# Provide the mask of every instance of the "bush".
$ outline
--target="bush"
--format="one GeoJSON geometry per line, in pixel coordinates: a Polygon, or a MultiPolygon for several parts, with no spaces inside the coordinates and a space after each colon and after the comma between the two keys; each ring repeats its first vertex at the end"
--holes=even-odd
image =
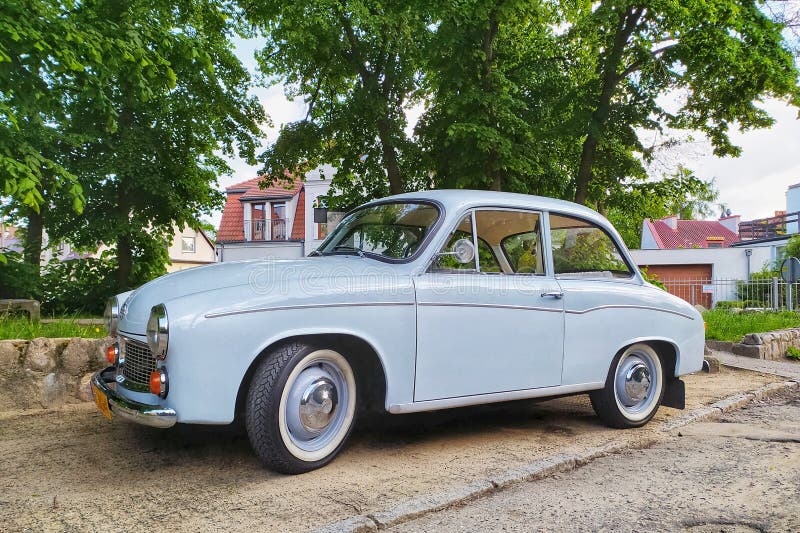
{"type": "Polygon", "coordinates": [[[5,252],[6,262],[0,263],[0,298],[40,299],[40,287],[35,267],[23,261],[22,257],[19,253],[13,252],[5,252]]]}
{"type": "Polygon", "coordinates": [[[640,271],[645,280],[646,281],[666,291],[666,287],[659,279],[657,274],[650,274],[646,267],[644,268],[640,268],[640,271]]]}
{"type": "Polygon", "coordinates": [[[744,302],[738,301],[718,301],[715,306],[716,311],[717,310],[743,309],[744,305],[744,302]]]}
{"type": "Polygon", "coordinates": [[[792,359],[796,360],[800,360],[800,349],[797,348],[793,346],[789,346],[787,350],[786,357],[792,359]]]}
{"type": "Polygon", "coordinates": [[[42,268],[41,283],[41,303],[47,314],[75,314],[102,315],[106,300],[117,291],[115,277],[116,261],[108,258],[85,258],[63,261],[52,261],[42,268]]]}

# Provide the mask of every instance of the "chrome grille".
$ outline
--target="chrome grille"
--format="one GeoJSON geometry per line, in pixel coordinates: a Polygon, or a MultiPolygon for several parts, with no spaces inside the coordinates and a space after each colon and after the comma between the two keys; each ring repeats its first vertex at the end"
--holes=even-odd
{"type": "Polygon", "coordinates": [[[149,348],[146,344],[139,342],[125,339],[122,345],[123,349],[124,363],[122,370],[124,377],[132,382],[143,385],[148,385],[151,373],[156,370],[156,360],[149,348]]]}

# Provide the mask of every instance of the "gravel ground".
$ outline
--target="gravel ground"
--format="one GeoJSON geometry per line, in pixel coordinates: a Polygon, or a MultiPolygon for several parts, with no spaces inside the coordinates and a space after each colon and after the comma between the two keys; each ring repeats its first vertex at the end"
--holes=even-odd
{"type": "Polygon", "coordinates": [[[675,431],[665,440],[649,449],[635,450],[599,459],[580,469],[536,482],[519,484],[457,508],[435,513],[391,529],[396,532],[458,531],[688,531],[697,533],[726,532],[779,532],[800,531],[800,393],[794,392],[758,402],[726,416],[714,423],[696,423],[675,431]]]}
{"type": "MultiPolygon", "coordinates": [[[[635,445],[666,437],[657,424],[682,413],[663,407],[652,424],[639,430],[620,431],[606,428],[594,417],[586,395],[543,402],[525,402],[418,415],[388,416],[361,424],[341,456],[326,468],[297,477],[275,475],[259,466],[240,427],[179,426],[164,431],[117,422],[109,423],[88,404],[73,405],[57,411],[25,411],[0,413],[0,518],[4,531],[75,531],[164,529],[188,531],[207,530],[235,530],[294,531],[310,529],[358,514],[376,512],[421,495],[454,487],[559,453],[569,453],[621,441],[635,445]]],[[[780,378],[744,371],[726,369],[720,374],[687,377],[687,408],[694,408],[741,391],[751,390],[780,378]]]]}

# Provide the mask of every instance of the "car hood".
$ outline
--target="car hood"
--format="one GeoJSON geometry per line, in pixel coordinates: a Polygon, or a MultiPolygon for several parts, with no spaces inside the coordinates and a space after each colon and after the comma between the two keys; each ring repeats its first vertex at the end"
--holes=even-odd
{"type": "MultiPolygon", "coordinates": [[[[407,265],[393,265],[372,259],[353,256],[328,256],[297,259],[229,262],[193,268],[165,275],[147,283],[131,293],[122,305],[120,320],[120,331],[143,336],[151,309],[155,304],[166,303],[169,310],[169,301],[195,294],[229,288],[249,286],[253,293],[267,293],[302,284],[307,287],[328,285],[325,281],[332,278],[373,277],[397,276],[403,274],[407,265]]],[[[215,306],[223,302],[214,300],[215,306]]]]}

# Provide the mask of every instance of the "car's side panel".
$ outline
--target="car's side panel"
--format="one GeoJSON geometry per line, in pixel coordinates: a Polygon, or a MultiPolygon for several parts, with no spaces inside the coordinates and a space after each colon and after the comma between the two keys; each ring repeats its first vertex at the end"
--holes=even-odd
{"type": "Polygon", "coordinates": [[[562,383],[566,385],[589,382],[604,381],[613,358],[619,350],[635,342],[651,340],[666,341],[676,347],[677,357],[676,376],[700,370],[703,358],[703,332],[701,315],[689,305],[669,294],[651,286],[613,280],[601,281],[569,279],[560,281],[564,294],[565,316],[565,352],[562,383]]]}
{"type": "Polygon", "coordinates": [[[559,293],[558,285],[553,279],[542,276],[465,273],[458,274],[428,273],[414,278],[417,294],[417,324],[418,329],[415,400],[420,401],[557,386],[561,384],[561,372],[563,352],[563,306],[561,300],[545,294],[559,293]]]}
{"type": "MultiPolygon", "coordinates": [[[[272,307],[250,306],[254,311],[217,315],[211,313],[197,314],[197,310],[209,308],[194,296],[171,301],[168,306],[170,316],[181,317],[171,324],[170,353],[165,361],[170,377],[170,391],[165,403],[179,413],[179,422],[222,424],[233,421],[237,396],[241,382],[252,362],[268,346],[292,336],[339,333],[357,336],[370,344],[380,355],[387,382],[387,404],[413,402],[415,338],[415,312],[412,287],[408,278],[397,278],[390,282],[392,289],[385,285],[383,294],[376,294],[368,280],[353,280],[360,285],[360,289],[315,298],[313,303],[288,299],[272,307]]],[[[242,289],[241,297],[248,298],[247,287],[242,289]]],[[[289,294],[300,294],[290,289],[289,294]]]]}

